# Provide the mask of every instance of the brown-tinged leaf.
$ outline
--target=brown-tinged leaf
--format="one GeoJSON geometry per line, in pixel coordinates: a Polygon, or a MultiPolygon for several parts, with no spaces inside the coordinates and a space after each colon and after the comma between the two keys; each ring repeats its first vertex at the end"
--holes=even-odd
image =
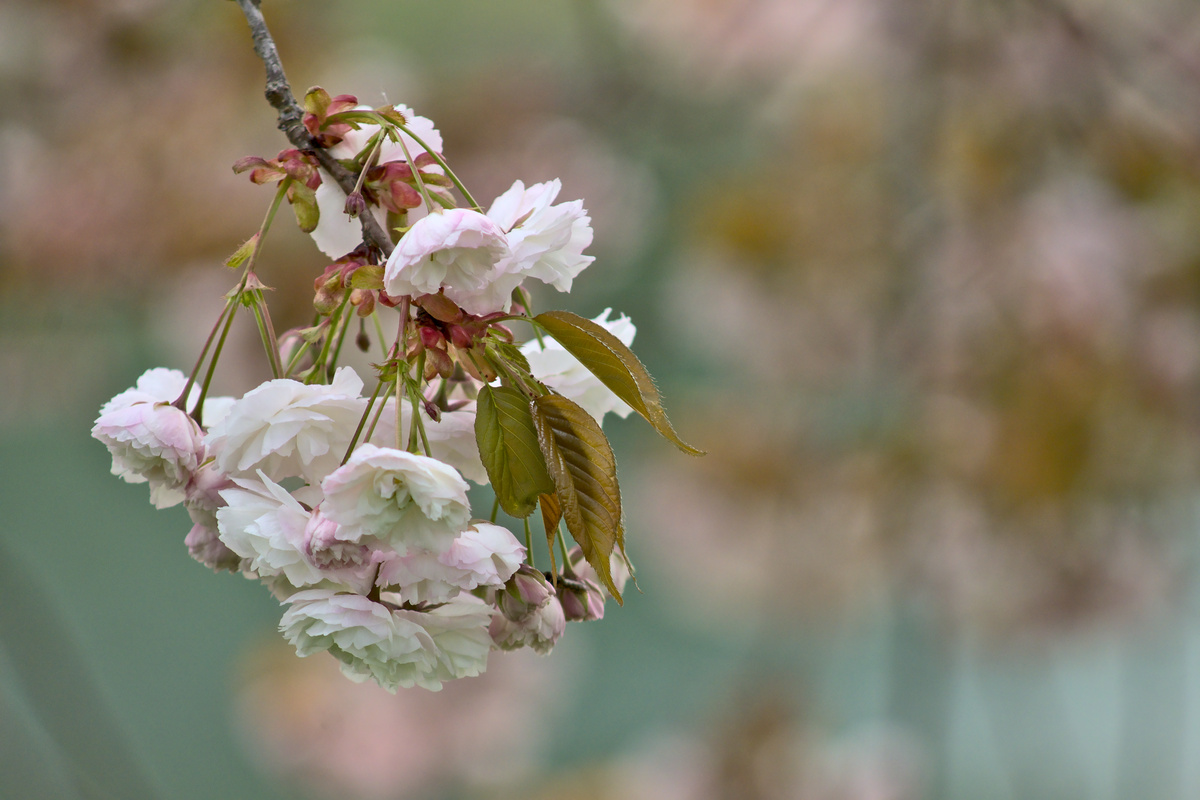
{"type": "Polygon", "coordinates": [[[545,530],[547,545],[551,560],[551,572],[555,579],[556,587],[558,570],[555,561],[554,539],[563,513],[556,494],[541,494],[538,499],[545,530]]]}
{"type": "Polygon", "coordinates": [[[475,428],[481,458],[500,504],[509,515],[520,518],[528,517],[537,505],[539,495],[555,491],[555,484],[547,469],[526,397],[513,388],[484,386],[479,392],[475,428]]]}
{"type": "Polygon", "coordinates": [[[615,336],[596,322],[565,311],[550,311],[537,315],[534,320],[587,368],[606,386],[643,417],[662,435],[686,453],[699,456],[705,452],[684,443],[672,426],[663,408],[659,393],[651,376],[634,353],[615,336]]]}
{"type": "Polygon", "coordinates": [[[540,508],[548,544],[553,552],[554,538],[562,516],[562,509],[556,494],[539,494],[540,508]]]}
{"type": "Polygon", "coordinates": [[[612,579],[609,559],[614,547],[624,551],[621,504],[615,459],[607,439],[594,418],[574,402],[557,395],[545,395],[531,400],[530,405],[539,443],[555,485],[555,492],[569,531],[581,548],[584,556],[618,603],[622,603],[621,595],[612,579]]]}

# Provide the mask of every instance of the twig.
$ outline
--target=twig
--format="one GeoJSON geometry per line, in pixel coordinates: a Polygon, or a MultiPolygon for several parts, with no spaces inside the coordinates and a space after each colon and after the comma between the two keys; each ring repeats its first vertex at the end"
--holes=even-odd
{"type": "MultiPolygon", "coordinates": [[[[257,0],[237,0],[251,30],[255,51],[266,67],[266,82],[265,97],[278,114],[278,127],[295,148],[311,153],[321,166],[335,181],[347,196],[355,190],[358,176],[344,167],[311,136],[303,124],[303,110],[294,97],[287,79],[274,41],[268,29],[257,0]]],[[[364,240],[386,258],[394,247],[386,233],[371,213],[359,214],[364,240]]]]}

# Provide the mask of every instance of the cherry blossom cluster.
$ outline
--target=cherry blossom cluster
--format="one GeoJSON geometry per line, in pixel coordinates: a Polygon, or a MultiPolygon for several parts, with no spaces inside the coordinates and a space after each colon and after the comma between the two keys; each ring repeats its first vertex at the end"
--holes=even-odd
{"type": "MultiPolygon", "coordinates": [[[[524,281],[538,281],[565,292],[593,259],[583,253],[593,236],[582,201],[556,202],[560,183],[514,184],[483,212],[443,159],[441,135],[431,121],[400,105],[371,110],[351,96],[332,97],[317,88],[306,97],[304,122],[315,142],[358,178],[354,192],[346,194],[308,150],[285,150],[274,159],[248,158],[235,165],[257,184],[277,183],[277,197],[260,230],[226,262],[242,273],[191,374],[154,368],[103,406],[91,433],[111,451],[113,473],[128,483],[146,483],[155,507],[185,506],[193,525],[184,542],[197,562],[262,581],[286,607],[278,628],[301,656],[328,651],[352,680],[372,679],[390,690],[414,686],[437,690],[445,680],[481,674],[491,650],[526,647],[548,654],[568,622],[600,619],[608,596],[619,597],[629,573],[613,464],[582,472],[569,437],[583,438],[594,451],[608,448],[599,428],[605,414],[658,413],[597,365],[577,358],[579,335],[551,337],[554,320],[533,317],[524,281]],[[320,250],[332,260],[314,278],[314,324],[276,336],[254,266],[275,210],[285,198],[320,250]],[[209,384],[231,321],[239,309],[252,312],[263,339],[272,377],[239,398],[208,396],[209,384]],[[524,544],[495,519],[499,505],[526,517],[540,504],[552,561],[549,572],[534,567],[528,523],[524,544]],[[368,320],[374,324],[380,360],[368,376],[338,362],[347,337],[369,351],[368,320]],[[497,499],[489,521],[475,517],[468,499],[469,482],[494,485],[497,499]],[[364,234],[363,218],[373,218],[390,238],[390,253],[364,234]],[[530,322],[537,336],[518,346],[507,323],[530,322]],[[578,509],[596,499],[614,510],[599,523],[578,509]],[[560,518],[579,545],[567,547],[560,518]],[[385,322],[397,331],[390,347],[383,333],[385,322]]],[[[636,332],[632,321],[605,313],[577,323],[623,357],[636,332]]]]}

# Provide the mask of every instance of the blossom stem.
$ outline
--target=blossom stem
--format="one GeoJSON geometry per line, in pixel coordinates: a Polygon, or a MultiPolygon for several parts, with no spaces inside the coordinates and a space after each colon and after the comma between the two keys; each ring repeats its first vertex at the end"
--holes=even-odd
{"type": "Polygon", "coordinates": [[[342,460],[341,465],[346,464],[355,447],[358,445],[359,438],[370,415],[373,406],[385,382],[380,380],[372,394],[365,409],[342,460]]]}
{"type": "Polygon", "coordinates": [[[387,348],[385,342],[385,338],[379,315],[377,311],[373,311],[371,316],[375,327],[378,340],[380,344],[383,357],[386,359],[387,355],[387,348]]]}
{"type": "Polygon", "coordinates": [[[560,526],[556,526],[556,532],[559,545],[563,560],[564,566],[569,566],[570,563],[568,554],[568,550],[565,538],[562,532],[561,524],[560,526]]]}
{"type": "Polygon", "coordinates": [[[417,135],[411,129],[404,125],[397,125],[399,129],[408,135],[430,154],[437,164],[443,168],[448,176],[473,209],[479,213],[483,213],[482,208],[473,197],[446,162],[439,154],[435,152],[417,135]]]}
{"type": "Polygon", "coordinates": [[[252,290],[250,294],[253,302],[251,307],[253,311],[258,329],[266,352],[273,379],[282,378],[274,341],[274,335],[271,329],[269,318],[266,313],[266,305],[260,290],[252,290]]]}
{"type": "Polygon", "coordinates": [[[405,157],[405,159],[410,166],[419,191],[426,204],[429,213],[434,213],[435,209],[434,203],[429,193],[425,184],[419,168],[415,164],[404,142],[402,137],[397,137],[397,141],[405,157]]]}
{"type": "Polygon", "coordinates": [[[536,569],[536,566],[532,546],[532,537],[528,516],[523,519],[524,525],[525,547],[526,545],[528,563],[532,568],[536,569]]]}
{"type": "Polygon", "coordinates": [[[265,295],[262,290],[258,290],[256,296],[259,301],[266,327],[270,357],[273,363],[273,370],[275,377],[282,377],[280,370],[281,369],[280,362],[281,356],[277,338],[269,312],[269,306],[265,299],[265,295]]]}
{"type": "Polygon", "coordinates": [[[497,518],[499,507],[499,499],[498,494],[494,501],[492,509],[490,516],[490,522],[495,523],[497,518]]]}
{"type": "Polygon", "coordinates": [[[330,317],[327,323],[328,327],[321,351],[306,380],[306,384],[311,384],[318,373],[328,380],[328,372],[326,365],[333,339],[336,335],[338,325],[341,321],[342,315],[349,300],[349,293],[347,293],[341,304],[330,317]]]}
{"type": "Polygon", "coordinates": [[[358,175],[354,190],[355,193],[360,193],[365,182],[367,172],[373,165],[382,145],[382,133],[376,133],[373,137],[373,146],[358,175]]]}
{"type": "MultiPolygon", "coordinates": [[[[255,245],[245,263],[245,267],[236,291],[227,301],[207,339],[179,398],[173,404],[183,411],[186,404],[186,399],[190,392],[214,337],[227,313],[229,317],[224,326],[226,334],[232,317],[236,312],[236,306],[245,287],[261,250],[263,241],[284,196],[291,179],[286,177],[280,184],[257,233],[255,245]]],[[[219,346],[209,367],[202,396],[207,392],[207,383],[211,378],[220,349],[219,346]]],[[[200,418],[197,412],[195,418],[200,425],[200,418]]],[[[273,372],[276,368],[275,362],[272,361],[273,372]]],[[[270,360],[270,350],[267,356],[270,360]]],[[[221,342],[225,335],[223,332],[221,342]]]]}
{"type": "Polygon", "coordinates": [[[533,320],[533,316],[530,293],[523,287],[518,287],[517,291],[519,292],[525,311],[524,315],[516,318],[521,319],[529,322],[539,346],[544,350],[545,345],[539,325],[533,320]]]}
{"type": "MultiPolygon", "coordinates": [[[[344,315],[344,321],[342,322],[341,329],[337,344],[333,351],[330,366],[336,367],[339,360],[341,351],[350,327],[351,327],[354,315],[347,310],[344,315]]],[[[326,374],[328,379],[330,371],[327,365],[326,374]]]]}
{"type": "Polygon", "coordinates": [[[231,313],[234,300],[231,296],[227,301],[210,332],[180,396],[172,403],[175,407],[186,411],[186,399],[195,383],[196,378],[203,364],[210,347],[227,314],[231,313]]]}
{"type": "Polygon", "coordinates": [[[426,456],[433,457],[423,422],[420,415],[423,405],[420,401],[422,397],[419,384],[423,376],[426,355],[423,350],[418,357],[416,367],[417,379],[412,379],[407,372],[405,373],[406,385],[412,409],[412,417],[410,422],[409,451],[415,453],[418,433],[426,456]]]}
{"type": "MultiPolygon", "coordinates": [[[[406,353],[407,341],[407,326],[410,309],[411,297],[405,296],[401,303],[397,339],[393,348],[396,368],[395,388],[396,410],[396,449],[405,449],[401,446],[402,424],[402,403],[403,389],[400,368],[401,361],[406,353]]],[[[407,361],[405,360],[404,365],[407,371],[407,361]]]]}
{"type": "MultiPolygon", "coordinates": [[[[386,406],[386,402],[382,402],[379,406],[375,413],[375,415],[367,429],[365,437],[366,441],[369,441],[372,437],[377,424],[382,415],[382,413],[386,406]]],[[[388,391],[390,394],[390,383],[381,381],[381,385],[388,385],[389,387],[388,391]]]]}
{"type": "Polygon", "coordinates": [[[284,377],[290,376],[293,370],[311,346],[307,340],[303,340],[300,346],[297,350],[291,357],[284,371],[284,377]]]}
{"type": "MultiPolygon", "coordinates": [[[[211,383],[219,357],[236,313],[236,304],[240,299],[240,293],[241,285],[238,292],[232,299],[230,312],[227,316],[220,336],[216,344],[203,381],[201,385],[201,391],[194,407],[190,415],[198,425],[203,425],[202,416],[203,405],[211,383]]],[[[243,278],[242,286],[245,282],[245,278],[243,278]]]]}
{"type": "Polygon", "coordinates": [[[433,399],[434,404],[440,409],[444,411],[448,410],[448,397],[450,389],[450,381],[442,377],[438,390],[433,399]]]}

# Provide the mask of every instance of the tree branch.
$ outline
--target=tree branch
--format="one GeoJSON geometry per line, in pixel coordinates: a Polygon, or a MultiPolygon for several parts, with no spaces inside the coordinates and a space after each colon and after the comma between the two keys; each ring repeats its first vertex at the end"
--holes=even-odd
{"type": "MultiPolygon", "coordinates": [[[[285,74],[276,46],[268,29],[257,0],[237,0],[251,30],[255,51],[266,67],[266,82],[265,97],[278,114],[278,126],[292,145],[313,155],[321,166],[335,181],[347,196],[355,190],[358,176],[344,167],[309,134],[303,123],[303,110],[295,99],[285,74]]],[[[386,258],[391,253],[393,246],[387,234],[370,212],[359,215],[364,241],[377,250],[386,258]]]]}

